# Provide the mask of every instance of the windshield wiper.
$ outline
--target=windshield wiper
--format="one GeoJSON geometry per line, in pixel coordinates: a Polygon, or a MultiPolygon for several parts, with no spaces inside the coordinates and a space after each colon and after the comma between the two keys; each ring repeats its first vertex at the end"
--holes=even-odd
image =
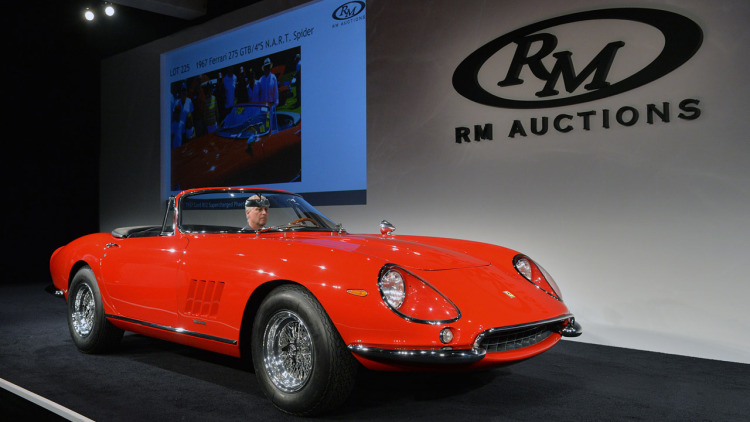
{"type": "Polygon", "coordinates": [[[293,228],[302,231],[314,231],[329,232],[338,231],[337,229],[333,229],[328,227],[312,227],[299,224],[284,224],[286,225],[281,225],[269,227],[265,227],[261,229],[255,231],[256,234],[266,233],[272,231],[279,232],[283,232],[289,229],[293,228]]]}
{"type": "Polygon", "coordinates": [[[255,231],[256,234],[267,233],[265,232],[274,231],[278,231],[280,232],[287,228],[292,226],[286,225],[278,225],[280,226],[265,227],[255,231]]]}

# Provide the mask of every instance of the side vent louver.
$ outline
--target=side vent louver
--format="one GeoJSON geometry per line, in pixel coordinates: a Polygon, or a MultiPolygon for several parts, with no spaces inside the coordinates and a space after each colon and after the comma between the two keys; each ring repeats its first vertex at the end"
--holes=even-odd
{"type": "Polygon", "coordinates": [[[184,310],[185,314],[206,318],[215,318],[218,312],[221,297],[225,283],[216,281],[198,280],[192,279],[190,284],[184,310]]]}

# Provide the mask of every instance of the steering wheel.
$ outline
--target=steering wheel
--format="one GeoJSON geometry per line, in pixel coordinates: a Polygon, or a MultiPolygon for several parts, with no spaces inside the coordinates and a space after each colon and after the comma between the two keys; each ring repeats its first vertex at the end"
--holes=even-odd
{"type": "Polygon", "coordinates": [[[298,224],[302,222],[308,221],[313,223],[316,227],[319,227],[319,224],[314,220],[312,218],[304,217],[305,218],[300,218],[289,223],[290,226],[298,224]]]}

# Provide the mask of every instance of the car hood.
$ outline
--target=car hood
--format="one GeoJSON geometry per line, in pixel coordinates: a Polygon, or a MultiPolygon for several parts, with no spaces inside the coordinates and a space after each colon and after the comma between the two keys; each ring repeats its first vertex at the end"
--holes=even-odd
{"type": "Polygon", "coordinates": [[[487,261],[456,250],[413,240],[404,240],[395,238],[372,235],[344,235],[346,236],[305,239],[296,239],[301,243],[321,246],[344,251],[357,253],[372,257],[407,268],[431,271],[486,266],[491,264],[487,261]]]}

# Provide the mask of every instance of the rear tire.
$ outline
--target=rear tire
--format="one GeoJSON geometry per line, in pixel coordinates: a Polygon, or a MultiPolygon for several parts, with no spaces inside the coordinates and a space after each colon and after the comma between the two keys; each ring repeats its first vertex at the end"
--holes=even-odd
{"type": "Polygon", "coordinates": [[[79,350],[84,353],[103,353],[114,349],[122,337],[124,332],[110,323],[105,317],[100,291],[93,272],[90,267],[83,267],[75,275],[71,283],[68,298],[67,311],[69,329],[74,343],[79,350]]]}
{"type": "Polygon", "coordinates": [[[356,360],[347,348],[322,306],[308,290],[298,285],[282,285],[273,290],[261,304],[253,326],[252,339],[252,355],[256,376],[264,393],[277,408],[291,414],[303,416],[319,415],[340,405],[348,398],[354,385],[357,367],[356,360]]]}

